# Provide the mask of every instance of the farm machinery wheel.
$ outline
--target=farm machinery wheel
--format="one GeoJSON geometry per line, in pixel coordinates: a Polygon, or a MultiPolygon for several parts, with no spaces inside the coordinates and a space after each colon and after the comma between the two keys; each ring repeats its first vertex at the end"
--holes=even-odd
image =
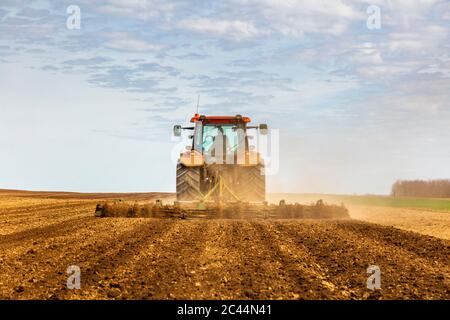
{"type": "Polygon", "coordinates": [[[178,162],[176,173],[176,190],[177,200],[182,201],[187,201],[200,200],[202,196],[201,189],[201,167],[189,167],[182,164],[178,162]]]}
{"type": "Polygon", "coordinates": [[[261,202],[265,201],[265,188],[266,190],[265,182],[264,165],[260,163],[260,164],[254,166],[244,167],[241,169],[240,176],[240,186],[239,195],[244,201],[261,202]]]}

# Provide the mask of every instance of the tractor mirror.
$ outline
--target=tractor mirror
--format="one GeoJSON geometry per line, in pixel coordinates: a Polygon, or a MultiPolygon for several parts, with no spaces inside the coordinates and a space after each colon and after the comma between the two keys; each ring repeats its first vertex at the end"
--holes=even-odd
{"type": "Polygon", "coordinates": [[[181,125],[175,125],[173,128],[173,132],[174,136],[181,136],[182,129],[181,125]]]}
{"type": "Polygon", "coordinates": [[[261,135],[267,135],[268,131],[268,128],[267,124],[260,124],[259,126],[259,130],[261,135]]]}

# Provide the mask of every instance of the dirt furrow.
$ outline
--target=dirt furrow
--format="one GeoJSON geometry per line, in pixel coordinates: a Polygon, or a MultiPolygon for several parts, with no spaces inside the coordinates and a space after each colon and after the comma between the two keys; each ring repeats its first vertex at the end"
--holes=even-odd
{"type": "Polygon", "coordinates": [[[48,225],[36,227],[22,231],[0,236],[0,247],[6,246],[9,247],[16,245],[21,245],[25,242],[29,241],[36,242],[44,241],[49,238],[70,233],[88,223],[93,223],[96,218],[94,217],[87,217],[83,214],[82,216],[68,219],[66,220],[48,225]]]}
{"type": "Polygon", "coordinates": [[[129,266],[135,259],[158,243],[168,234],[172,234],[176,226],[178,221],[170,219],[171,220],[163,221],[156,219],[142,219],[133,230],[116,238],[108,246],[107,242],[95,246],[96,255],[92,255],[88,250],[72,258],[74,262],[80,266],[82,274],[82,289],[70,291],[64,287],[60,290],[54,290],[52,296],[65,299],[84,298],[94,299],[103,298],[118,298],[121,292],[120,288],[131,280],[136,275],[129,266]]]}
{"type": "Polygon", "coordinates": [[[175,230],[165,237],[164,236],[157,240],[153,246],[136,253],[139,257],[132,261],[125,278],[118,280],[120,288],[117,293],[117,298],[148,299],[191,299],[195,297],[201,289],[193,283],[189,276],[189,271],[197,269],[198,263],[198,257],[203,250],[207,234],[205,231],[207,227],[207,222],[178,221],[175,230]]]}
{"type": "Polygon", "coordinates": [[[409,231],[404,231],[393,227],[389,227],[365,222],[354,221],[351,223],[338,223],[337,227],[346,231],[353,233],[359,237],[367,237],[387,245],[393,245],[402,249],[407,250],[419,257],[425,258],[430,260],[433,262],[438,261],[448,266],[450,263],[450,241],[429,236],[422,235],[409,231]]]}
{"type": "Polygon", "coordinates": [[[95,208],[95,203],[90,201],[89,202],[83,201],[70,202],[62,201],[56,202],[48,204],[41,205],[37,204],[30,204],[18,207],[8,208],[0,208],[0,218],[4,219],[5,218],[11,219],[23,217],[24,218],[34,216],[39,213],[51,212],[59,210],[60,212],[85,206],[94,206],[95,208]]]}
{"type": "Polygon", "coordinates": [[[393,246],[389,246],[381,242],[369,238],[359,237],[349,232],[336,227],[340,222],[324,223],[309,223],[300,228],[297,223],[280,223],[276,225],[282,233],[309,249],[313,257],[328,272],[334,283],[350,288],[353,298],[383,298],[387,299],[412,298],[421,298],[432,299],[448,297],[450,290],[448,279],[448,268],[441,265],[435,265],[426,260],[418,258],[406,250],[393,246]],[[368,291],[366,287],[367,276],[366,271],[369,265],[376,265],[380,267],[382,274],[382,289],[374,292],[368,291]]]}
{"type": "MultiPolygon", "coordinates": [[[[13,238],[18,236],[19,234],[23,235],[30,231],[31,233],[36,232],[40,229],[49,228],[51,229],[51,226],[58,225],[70,224],[74,221],[85,218],[92,218],[92,210],[76,210],[72,212],[68,211],[66,215],[57,214],[52,218],[40,217],[27,222],[26,219],[19,221],[9,222],[5,222],[1,225],[0,237],[4,236],[13,238]],[[12,236],[15,234],[17,236],[12,236]]],[[[1,243],[1,237],[0,240],[1,243]]]]}
{"type": "Polygon", "coordinates": [[[4,296],[6,291],[8,295],[18,298],[37,297],[41,298],[58,297],[52,293],[65,288],[67,276],[66,270],[69,265],[77,265],[81,267],[83,263],[93,263],[101,258],[108,260],[108,254],[114,262],[112,253],[121,249],[120,245],[125,245],[134,238],[136,233],[142,228],[142,221],[131,219],[113,219],[108,222],[104,219],[94,218],[90,221],[86,221],[70,232],[49,238],[35,244],[21,247],[19,256],[6,258],[0,268],[3,273],[11,275],[0,286],[4,296]]]}
{"type": "Polygon", "coordinates": [[[335,284],[324,269],[315,260],[307,248],[286,237],[284,233],[279,231],[275,224],[270,222],[262,222],[256,224],[259,235],[272,253],[272,258],[276,258],[282,263],[282,267],[284,271],[292,280],[295,285],[286,291],[293,293],[293,297],[297,299],[349,298],[349,293],[347,288],[335,284]]]}
{"type": "Polygon", "coordinates": [[[233,244],[236,240],[236,232],[238,223],[228,220],[213,220],[208,223],[208,226],[204,249],[198,257],[198,264],[195,269],[187,270],[188,276],[192,279],[192,283],[197,284],[201,289],[194,298],[199,299],[232,299],[235,297],[245,297],[245,289],[241,288],[242,277],[246,275],[241,271],[243,263],[241,253],[233,249],[233,244]]]}

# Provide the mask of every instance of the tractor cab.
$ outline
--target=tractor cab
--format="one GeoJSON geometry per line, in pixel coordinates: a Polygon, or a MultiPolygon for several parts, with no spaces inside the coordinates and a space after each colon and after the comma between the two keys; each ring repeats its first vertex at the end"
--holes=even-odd
{"type": "Polygon", "coordinates": [[[248,117],[244,117],[240,115],[232,116],[207,116],[196,114],[190,119],[194,126],[188,127],[174,126],[174,136],[181,136],[181,129],[189,130],[193,130],[192,139],[190,150],[200,154],[211,159],[223,158],[224,163],[228,163],[236,158],[249,152],[252,148],[249,143],[249,139],[254,138],[247,135],[247,129],[259,129],[261,134],[266,134],[267,130],[267,125],[263,124],[259,126],[250,126],[246,125],[252,120],[248,117]]]}

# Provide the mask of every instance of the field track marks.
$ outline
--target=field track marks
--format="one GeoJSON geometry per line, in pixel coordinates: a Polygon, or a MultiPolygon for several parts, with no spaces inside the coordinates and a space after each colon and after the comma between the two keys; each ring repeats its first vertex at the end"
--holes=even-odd
{"type": "MultiPolygon", "coordinates": [[[[291,293],[291,295],[281,292],[279,297],[301,299],[346,298],[350,297],[348,291],[338,287],[327,274],[327,270],[321,267],[310,254],[309,249],[286,237],[284,233],[277,229],[275,224],[271,222],[259,222],[254,224],[258,234],[267,249],[266,259],[276,259],[280,265],[280,272],[284,273],[286,278],[291,280],[284,279],[284,290],[291,293]]],[[[269,269],[267,273],[271,274],[269,269]]],[[[273,280],[276,284],[276,279],[273,280]]],[[[300,225],[299,227],[305,227],[300,225]]]]}
{"type": "Polygon", "coordinates": [[[26,233],[26,231],[43,229],[50,226],[59,224],[70,223],[79,218],[84,218],[88,219],[93,217],[93,207],[88,207],[90,208],[73,209],[73,211],[68,211],[63,214],[59,212],[51,214],[40,215],[38,214],[28,218],[12,219],[7,219],[7,221],[0,222],[0,236],[12,236],[13,234],[26,233]]]}
{"type": "Polygon", "coordinates": [[[117,298],[137,299],[161,299],[184,298],[189,299],[195,297],[201,289],[192,282],[190,271],[196,269],[199,265],[199,256],[204,249],[207,233],[208,222],[204,221],[188,221],[178,220],[171,232],[166,234],[159,238],[149,246],[136,254],[132,260],[114,273],[116,283],[120,286],[120,290],[116,290],[116,294],[117,298]]]}
{"type": "MultiPolygon", "coordinates": [[[[3,235],[12,238],[24,236],[28,231],[32,233],[48,227],[52,225],[63,225],[65,222],[69,224],[73,222],[77,218],[93,216],[95,204],[84,201],[54,201],[47,203],[30,202],[28,200],[26,204],[13,208],[5,208],[5,203],[0,210],[0,235],[0,243],[3,235]]],[[[13,202],[17,203],[18,199],[13,202]]],[[[6,207],[9,207],[7,202],[6,207]]]]}
{"type": "Polygon", "coordinates": [[[69,219],[59,222],[43,226],[44,227],[36,227],[29,229],[10,234],[0,236],[0,248],[5,246],[10,247],[16,245],[23,245],[26,241],[38,242],[50,238],[55,237],[69,233],[73,231],[81,228],[85,225],[93,222],[98,218],[82,216],[69,219]]]}
{"type": "Polygon", "coordinates": [[[200,284],[201,290],[198,291],[194,298],[203,299],[222,299],[245,298],[245,288],[244,286],[245,278],[249,276],[246,273],[246,265],[242,258],[243,252],[236,250],[236,243],[239,241],[242,234],[239,230],[240,222],[229,220],[213,220],[208,223],[207,236],[205,242],[205,247],[198,259],[199,263],[196,268],[192,270],[190,275],[193,283],[200,284]]]}
{"type": "MultiPolygon", "coordinates": [[[[116,298],[118,292],[122,291],[122,285],[128,283],[136,276],[130,267],[136,259],[140,258],[142,254],[148,250],[156,243],[173,233],[180,221],[171,219],[162,220],[156,219],[140,219],[139,223],[130,231],[112,240],[109,244],[106,242],[96,246],[93,251],[97,254],[86,252],[74,258],[74,265],[78,260],[82,273],[82,290],[78,291],[69,291],[64,288],[53,292],[53,296],[62,297],[65,299],[76,298],[99,299],[116,298]]],[[[131,219],[124,218],[126,221],[131,219]]]]}
{"type": "Polygon", "coordinates": [[[449,292],[447,268],[442,269],[440,265],[436,265],[425,259],[418,257],[407,250],[372,239],[359,236],[336,226],[342,223],[353,223],[351,222],[330,222],[306,223],[301,229],[294,221],[285,223],[278,223],[277,227],[285,236],[297,241],[302,245],[308,248],[314,258],[329,274],[336,284],[350,288],[352,297],[359,298],[418,298],[434,299],[448,297],[449,292]],[[382,290],[371,292],[366,287],[367,274],[366,270],[369,265],[377,265],[381,268],[382,276],[382,290]]]}
{"type": "Polygon", "coordinates": [[[373,224],[365,222],[354,221],[351,223],[338,223],[337,226],[339,228],[355,234],[359,236],[367,237],[384,243],[387,245],[393,245],[409,251],[417,256],[435,261],[438,261],[448,266],[450,265],[450,240],[446,240],[419,234],[414,232],[401,230],[396,228],[373,224]]]}
{"type": "MultiPolygon", "coordinates": [[[[140,232],[147,228],[153,221],[149,219],[142,220],[138,219],[106,219],[94,218],[88,220],[83,224],[64,235],[60,234],[56,237],[45,239],[32,246],[26,246],[26,250],[32,248],[33,252],[21,250],[23,254],[13,259],[8,259],[6,264],[2,268],[8,267],[13,271],[9,271],[11,284],[2,289],[9,289],[8,297],[12,295],[18,298],[26,298],[30,295],[34,298],[42,298],[57,297],[65,287],[67,277],[66,270],[69,265],[79,265],[82,270],[87,271],[89,265],[95,264],[98,260],[110,255],[112,262],[116,261],[114,254],[123,249],[123,246],[128,246],[136,238],[136,234],[148,234],[148,232],[140,232]],[[15,292],[11,289],[20,285],[25,288],[24,292],[15,292]]],[[[133,253],[135,248],[131,248],[128,252],[133,253]]]]}
{"type": "Polygon", "coordinates": [[[52,211],[60,211],[60,212],[72,209],[83,207],[90,206],[95,208],[95,203],[90,201],[52,201],[54,202],[44,204],[34,203],[29,203],[24,205],[8,208],[4,208],[0,207],[0,219],[9,218],[24,217],[36,215],[36,213],[44,213],[52,211]]]}

